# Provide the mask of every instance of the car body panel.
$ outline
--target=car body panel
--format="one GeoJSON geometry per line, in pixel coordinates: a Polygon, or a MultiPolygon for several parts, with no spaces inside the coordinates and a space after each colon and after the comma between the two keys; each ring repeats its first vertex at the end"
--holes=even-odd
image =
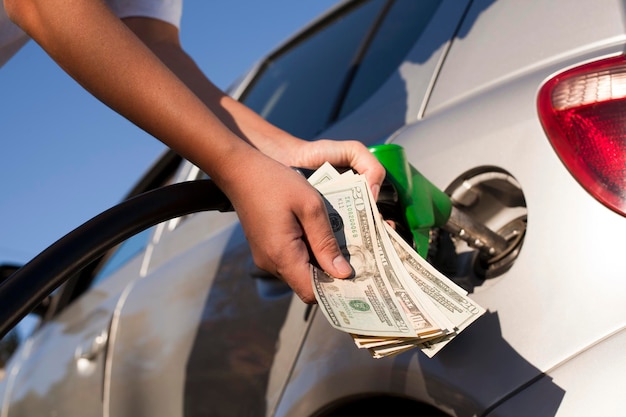
{"type": "Polygon", "coordinates": [[[624,16],[624,2],[620,0],[578,1],[573,5],[571,1],[563,0],[530,3],[498,0],[481,0],[473,2],[463,25],[459,30],[438,77],[437,87],[429,99],[429,112],[434,111],[473,94],[478,94],[496,85],[505,83],[528,72],[555,64],[562,70],[565,60],[590,52],[594,53],[599,49],[612,45],[623,45],[625,39],[624,16]]]}
{"type": "Polygon", "coordinates": [[[552,369],[537,381],[525,388],[519,393],[493,410],[488,416],[495,417],[526,415],[548,415],[553,416],[590,415],[617,416],[623,414],[623,404],[619,400],[623,394],[623,387],[620,383],[626,370],[623,361],[611,361],[606,358],[622,357],[626,341],[626,331],[620,330],[577,354],[576,356],[552,369]],[[561,386],[565,393],[564,397],[557,410],[550,407],[545,398],[550,395],[550,388],[555,385],[561,386]],[[616,383],[606,383],[612,380],[616,383]]]}
{"type": "MultiPolygon", "coordinates": [[[[140,415],[163,416],[187,415],[265,415],[265,410],[273,408],[281,394],[290,367],[284,365],[292,362],[306,328],[302,306],[292,307],[292,293],[284,284],[264,283],[250,275],[255,272],[247,244],[239,226],[232,225],[213,234],[207,239],[195,242],[192,248],[170,258],[134,286],[114,325],[114,346],[111,355],[107,386],[109,393],[110,415],[140,415]],[[280,340],[281,332],[288,317],[294,314],[298,327],[291,326],[288,340],[280,340]],[[155,399],[145,402],[146,395],[155,399]],[[268,291],[263,285],[274,285],[268,291]],[[275,358],[280,359],[274,367],[275,358]]],[[[181,227],[167,236],[173,245],[189,236],[186,228],[197,227],[207,219],[206,213],[200,213],[186,220],[181,227]]],[[[231,215],[218,214],[227,220],[231,215]]]]}
{"type": "Polygon", "coordinates": [[[102,405],[103,388],[102,384],[107,351],[109,326],[115,310],[123,303],[124,294],[133,278],[138,275],[141,259],[137,258],[126,265],[83,297],[80,298],[53,320],[49,322],[33,335],[19,352],[20,357],[12,364],[7,381],[7,387],[1,415],[36,415],[46,410],[53,415],[101,416],[103,412],[102,405]],[[76,401],[77,396],[81,397],[81,402],[76,401]]]}

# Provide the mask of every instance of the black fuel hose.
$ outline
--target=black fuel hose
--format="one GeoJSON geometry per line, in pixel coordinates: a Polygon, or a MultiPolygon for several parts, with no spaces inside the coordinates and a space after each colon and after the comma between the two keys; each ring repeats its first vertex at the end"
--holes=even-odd
{"type": "Polygon", "coordinates": [[[234,211],[231,203],[219,188],[210,180],[196,180],[161,187],[132,197],[96,216],[57,241],[11,275],[0,284],[0,339],[43,301],[48,295],[70,278],[118,244],[138,233],[161,222],[196,212],[215,210],[223,212],[234,211]]]}

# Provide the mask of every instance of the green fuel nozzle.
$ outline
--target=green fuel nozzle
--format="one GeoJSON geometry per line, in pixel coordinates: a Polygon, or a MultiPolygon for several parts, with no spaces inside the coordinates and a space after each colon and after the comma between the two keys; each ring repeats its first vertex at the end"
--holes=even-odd
{"type": "Polygon", "coordinates": [[[412,166],[408,163],[404,149],[400,146],[395,144],[384,144],[370,147],[370,151],[374,154],[387,171],[386,179],[393,185],[397,192],[399,202],[402,207],[407,224],[413,236],[415,246],[418,253],[425,258],[429,249],[430,228],[439,227],[444,225],[450,217],[452,206],[450,199],[445,193],[437,188],[412,166]]]}
{"type": "Polygon", "coordinates": [[[430,229],[439,227],[457,236],[467,242],[470,246],[478,249],[484,255],[490,258],[498,256],[507,251],[509,245],[506,239],[494,232],[465,213],[461,209],[454,206],[449,196],[435,186],[414,167],[409,164],[403,147],[396,144],[384,144],[368,147],[385,168],[387,172],[386,179],[395,189],[407,224],[411,232],[416,250],[423,259],[427,257],[430,240],[430,229]]]}

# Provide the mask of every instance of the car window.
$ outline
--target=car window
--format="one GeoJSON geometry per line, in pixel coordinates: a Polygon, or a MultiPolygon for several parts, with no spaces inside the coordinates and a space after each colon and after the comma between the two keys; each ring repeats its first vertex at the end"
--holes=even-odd
{"type": "Polygon", "coordinates": [[[350,83],[348,92],[340,108],[338,118],[342,118],[356,108],[375,92],[400,64],[421,35],[441,3],[441,0],[398,0],[394,1],[367,49],[360,60],[354,71],[354,77],[350,83]]]}
{"type": "Polygon", "coordinates": [[[364,3],[324,25],[314,33],[296,41],[288,49],[268,58],[264,63],[261,72],[240,100],[269,121],[278,126],[301,138],[312,139],[326,127],[333,114],[337,99],[344,87],[345,78],[362,43],[386,2],[382,0],[373,0],[364,3]]]}
{"type": "Polygon", "coordinates": [[[307,32],[264,62],[259,73],[242,96],[240,100],[271,122],[297,136],[306,139],[313,139],[335,121],[351,112],[373,94],[399,65],[420,36],[440,5],[441,0],[372,0],[361,2],[355,7],[337,16],[331,22],[324,22],[311,32],[307,32]]]}
{"type": "Polygon", "coordinates": [[[148,243],[153,228],[149,228],[131,237],[120,244],[99,268],[97,273],[94,276],[91,286],[95,286],[144,250],[148,243]]]}

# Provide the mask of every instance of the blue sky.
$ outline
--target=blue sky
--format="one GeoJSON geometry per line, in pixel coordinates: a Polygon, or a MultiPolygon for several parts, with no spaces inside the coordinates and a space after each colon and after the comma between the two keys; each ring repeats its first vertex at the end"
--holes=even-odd
{"type": "MultiPolygon", "coordinates": [[[[0,262],[25,263],[58,239],[94,216],[116,204],[142,174],[165,149],[164,145],[106,107],[86,92],[70,78],[33,42],[29,43],[0,70],[0,144],[0,262]]],[[[186,0],[182,22],[181,35],[183,46],[215,84],[224,89],[264,55],[276,47],[306,24],[340,2],[336,0],[226,0],[186,0]]]]}

